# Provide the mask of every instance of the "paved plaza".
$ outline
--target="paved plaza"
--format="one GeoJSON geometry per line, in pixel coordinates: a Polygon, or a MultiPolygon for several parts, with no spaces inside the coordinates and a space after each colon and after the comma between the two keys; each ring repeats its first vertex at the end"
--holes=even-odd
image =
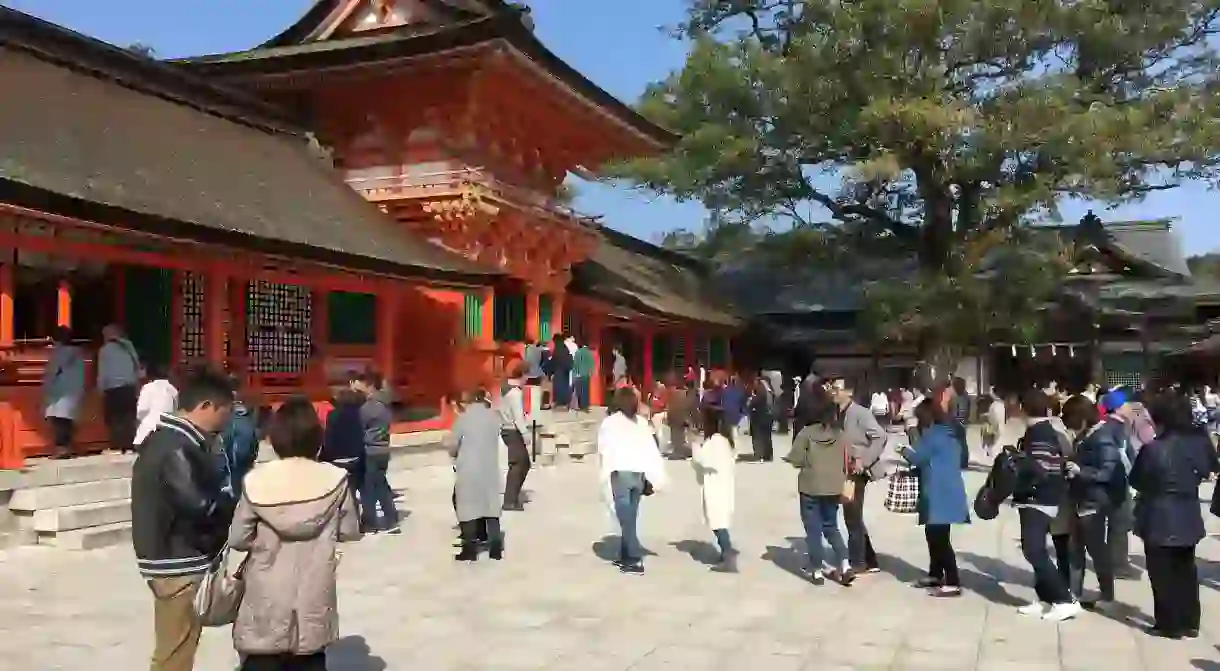
{"type": "MultiPolygon", "coordinates": [[[[595,465],[586,462],[536,470],[527,483],[533,498],[527,512],[507,515],[507,560],[458,566],[453,561],[449,473],[443,468],[404,472],[396,483],[405,493],[400,505],[410,513],[401,536],[371,537],[346,547],[340,570],[341,641],[332,649],[331,671],[572,669],[582,671],[901,669],[1015,671],[1055,670],[1219,669],[1220,540],[1211,537],[1202,544],[1204,633],[1198,641],[1162,641],[1141,634],[1152,601],[1146,581],[1120,583],[1118,595],[1127,608],[1116,620],[1092,613],[1059,626],[1018,616],[1014,606],[1031,598],[1030,573],[1019,555],[1015,514],[954,531],[967,594],[959,600],[935,600],[906,585],[927,562],[922,533],[913,518],[885,512],[880,488],[869,494],[869,521],[886,573],[861,578],[852,588],[810,586],[797,575],[802,560],[793,473],[786,464],[742,464],[738,471],[738,511],[734,535],[744,554],[739,576],[708,572],[713,550],[701,520],[697,490],[688,463],[671,464],[674,486],[645,502],[642,536],[650,555],[645,577],[620,576],[607,561],[613,550],[601,541],[609,521],[598,496],[595,465]]],[[[37,547],[13,550],[0,558],[0,668],[137,670],[145,667],[151,639],[151,597],[137,574],[128,546],[78,554],[37,547]]],[[[227,630],[208,630],[195,668],[205,671],[230,671],[236,662],[227,630]]],[[[970,473],[972,493],[984,476],[970,473]]]]}

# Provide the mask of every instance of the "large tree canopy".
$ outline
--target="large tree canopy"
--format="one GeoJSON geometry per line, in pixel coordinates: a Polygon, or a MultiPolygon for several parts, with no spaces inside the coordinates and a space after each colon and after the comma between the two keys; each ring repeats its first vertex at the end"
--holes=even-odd
{"type": "MultiPolygon", "coordinates": [[[[616,174],[682,199],[700,201],[729,221],[792,225],[789,241],[815,248],[863,247],[866,252],[913,255],[921,270],[900,297],[896,288],[879,296],[895,335],[953,339],[970,338],[927,314],[955,308],[964,315],[1015,316],[1043,300],[1036,295],[1021,307],[975,281],[1003,249],[1028,240],[1020,225],[1057,216],[1056,204],[1066,197],[1118,203],[1177,186],[1187,180],[1216,178],[1220,145],[1220,98],[1217,51],[1208,44],[1220,16],[1220,0],[867,0],[692,0],[681,34],[693,42],[684,68],[648,90],[640,104],[642,112],[683,136],[672,153],[626,164],[616,174]]],[[[1026,258],[1008,272],[1060,267],[1026,258]]]]}

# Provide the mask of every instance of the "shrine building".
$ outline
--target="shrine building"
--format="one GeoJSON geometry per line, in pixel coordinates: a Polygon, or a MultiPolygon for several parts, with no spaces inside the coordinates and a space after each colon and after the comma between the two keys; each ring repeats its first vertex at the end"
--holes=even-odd
{"type": "Polygon", "coordinates": [[[0,465],[11,469],[50,450],[42,413],[41,384],[55,326],[70,326],[87,356],[89,390],[78,421],[77,451],[92,452],[105,447],[93,362],[105,323],[121,323],[147,364],[170,367],[205,359],[224,366],[242,380],[246,397],[265,406],[301,391],[323,404],[349,371],[372,367],[384,374],[395,398],[396,432],[445,427],[444,394],[476,384],[492,384],[525,342],[565,331],[594,346],[603,361],[614,343],[623,346],[636,377],[645,381],[693,361],[726,368],[737,318],[706,296],[705,269],[694,261],[609,229],[559,203],[558,192],[568,172],[592,171],[607,161],[664,150],[673,139],[576,73],[536,41],[526,15],[501,2],[323,2],[287,31],[253,51],[182,62],[159,62],[0,6],[0,74],[10,95],[0,109],[0,465]]]}

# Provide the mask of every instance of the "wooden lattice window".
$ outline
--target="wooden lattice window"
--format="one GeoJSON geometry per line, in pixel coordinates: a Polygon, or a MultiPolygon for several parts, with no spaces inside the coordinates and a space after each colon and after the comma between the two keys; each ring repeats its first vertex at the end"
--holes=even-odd
{"type": "Polygon", "coordinates": [[[524,296],[509,294],[505,295],[496,294],[493,301],[494,305],[494,339],[498,342],[524,342],[526,331],[526,306],[524,296]]]}
{"type": "Polygon", "coordinates": [[[311,292],[305,287],[261,281],[251,282],[247,290],[247,344],[251,371],[258,373],[299,373],[305,370],[312,353],[311,330],[312,307],[311,292]]]}
{"type": "Polygon", "coordinates": [[[463,336],[469,340],[477,340],[483,338],[483,313],[484,307],[482,294],[477,292],[466,292],[463,298],[463,336]]]}
{"type": "Polygon", "coordinates": [[[371,345],[376,343],[377,299],[375,294],[337,291],[327,293],[327,337],[329,343],[351,345],[371,345]]]}
{"type": "Polygon", "coordinates": [[[710,357],[710,343],[708,338],[702,337],[697,337],[695,341],[694,353],[697,361],[709,368],[715,367],[710,357]]]}
{"type": "Polygon", "coordinates": [[[205,330],[206,312],[206,288],[204,276],[193,272],[181,272],[180,277],[180,290],[181,320],[178,334],[180,363],[187,363],[203,359],[207,355],[205,330]]]}
{"type": "Polygon", "coordinates": [[[682,335],[675,335],[672,339],[674,348],[673,353],[673,366],[676,371],[680,371],[684,373],[688,363],[686,360],[686,338],[682,335]]]}

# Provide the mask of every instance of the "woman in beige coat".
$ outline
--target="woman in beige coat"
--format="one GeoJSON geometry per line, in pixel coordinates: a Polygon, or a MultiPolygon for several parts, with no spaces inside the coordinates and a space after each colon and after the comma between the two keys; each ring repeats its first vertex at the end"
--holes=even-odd
{"type": "Polygon", "coordinates": [[[250,553],[245,563],[246,590],[233,630],[235,648],[243,657],[242,671],[326,671],[325,648],[338,638],[338,620],[336,591],[337,543],[359,538],[358,518],[345,469],[316,461],[325,432],[310,401],[300,397],[291,399],[276,411],[270,429],[270,441],[280,459],[260,465],[245,478],[243,494],[237,508],[228,539],[231,548],[250,553]]]}

